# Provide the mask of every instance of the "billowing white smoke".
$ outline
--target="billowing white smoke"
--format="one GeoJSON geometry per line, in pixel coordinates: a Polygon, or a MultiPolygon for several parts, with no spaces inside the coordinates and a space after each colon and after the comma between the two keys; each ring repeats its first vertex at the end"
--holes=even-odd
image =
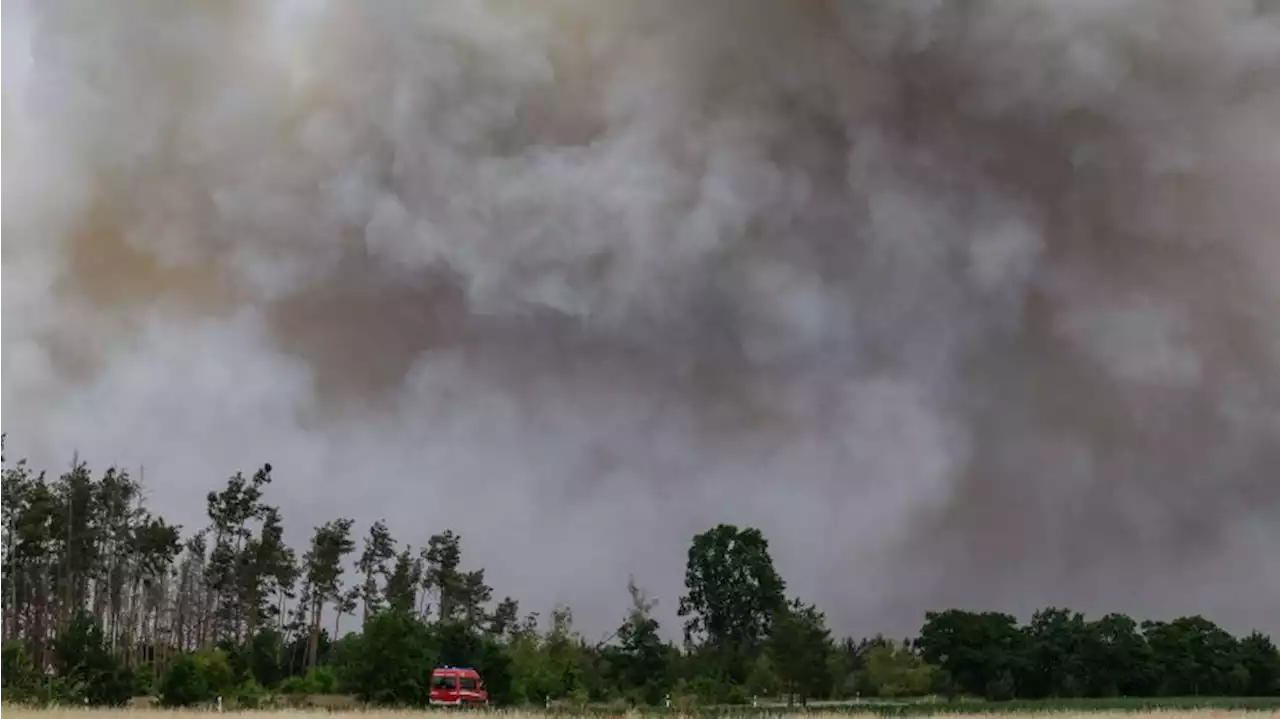
{"type": "Polygon", "coordinates": [[[841,631],[914,630],[924,609],[959,603],[1021,612],[1048,603],[1142,613],[1205,612],[1238,629],[1272,622],[1280,575],[1280,239],[1280,18],[1273,3],[1167,1],[550,0],[87,2],[36,0],[4,5],[3,391],[11,452],[57,468],[76,450],[96,464],[144,465],[154,505],[191,525],[201,524],[202,495],[232,472],[271,461],[294,541],[328,517],[387,518],[401,539],[417,545],[447,525],[463,532],[466,555],[531,610],[570,600],[590,630],[607,630],[621,617],[630,572],[674,606],[688,537],[718,520],[762,526],[794,591],[820,603],[841,631]]]}

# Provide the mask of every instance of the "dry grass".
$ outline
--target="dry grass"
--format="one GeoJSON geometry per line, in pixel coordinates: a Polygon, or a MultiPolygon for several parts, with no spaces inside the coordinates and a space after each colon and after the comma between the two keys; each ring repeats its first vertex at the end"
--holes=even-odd
{"type": "MultiPolygon", "coordinates": [[[[135,719],[188,719],[192,713],[211,713],[199,710],[179,711],[169,710],[127,709],[112,710],[98,709],[79,710],[73,709],[41,710],[17,707],[6,707],[5,719],[135,719]]],[[[285,710],[256,712],[225,712],[228,719],[234,716],[243,719],[341,719],[348,716],[364,719],[457,719],[459,713],[448,711],[412,711],[382,710],[332,712],[318,710],[285,710]]],[[[1280,711],[1235,711],[1206,709],[1132,712],[1114,711],[1084,712],[1052,712],[1052,719],[1228,719],[1280,717],[1280,711]]],[[[786,716],[796,719],[849,719],[853,717],[874,715],[858,715],[845,712],[797,712],[786,716]]],[[[966,714],[962,716],[978,718],[1023,717],[1050,712],[1020,712],[1002,713],[995,712],[982,714],[966,714]]],[[[547,716],[538,712],[524,711],[496,712],[506,719],[542,719],[547,716]]],[[[486,714],[468,714],[470,716],[482,716],[486,714]]],[[[630,717],[642,716],[634,713],[630,717]]]]}

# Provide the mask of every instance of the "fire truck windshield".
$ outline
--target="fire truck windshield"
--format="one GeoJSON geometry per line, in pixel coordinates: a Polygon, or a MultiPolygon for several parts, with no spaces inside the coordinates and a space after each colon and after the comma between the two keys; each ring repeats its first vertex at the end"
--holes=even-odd
{"type": "Polygon", "coordinates": [[[456,688],[456,678],[452,676],[437,676],[433,678],[432,684],[434,688],[452,690],[456,688]]]}

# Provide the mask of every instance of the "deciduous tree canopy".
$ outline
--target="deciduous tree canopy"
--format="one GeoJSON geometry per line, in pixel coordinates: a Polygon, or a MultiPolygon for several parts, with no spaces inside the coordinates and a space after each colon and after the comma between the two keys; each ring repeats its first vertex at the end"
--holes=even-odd
{"type": "Polygon", "coordinates": [[[316,527],[300,556],[284,543],[284,515],[268,501],[272,468],[266,463],[248,479],[238,473],[206,498],[208,525],[191,529],[170,524],[146,509],[140,486],[127,472],[110,468],[96,477],[79,460],[55,479],[17,462],[3,473],[3,678],[6,701],[58,700],[117,705],[138,694],[151,694],[172,705],[198,704],[223,695],[252,706],[268,693],[347,693],[376,704],[419,705],[427,703],[431,669],[439,663],[472,665],[480,671],[496,704],[614,701],[648,704],[675,701],[747,702],[754,695],[795,698],[888,697],[965,694],[993,698],[1219,695],[1280,696],[1280,653],[1270,638],[1257,632],[1238,639],[1202,616],[1140,622],[1118,613],[1092,618],[1057,606],[1039,610],[1023,625],[1011,614],[950,609],[927,613],[917,639],[833,639],[820,609],[798,598],[790,598],[760,530],[721,524],[691,538],[679,614],[685,618],[683,647],[664,641],[652,612],[657,603],[633,578],[616,633],[603,643],[588,642],[575,628],[570,607],[556,606],[544,620],[508,596],[496,602],[481,567],[466,567],[464,537],[448,529],[401,545],[380,519],[358,532],[358,519],[337,517],[316,527]],[[359,614],[361,628],[341,635],[342,618],[359,614]]]}

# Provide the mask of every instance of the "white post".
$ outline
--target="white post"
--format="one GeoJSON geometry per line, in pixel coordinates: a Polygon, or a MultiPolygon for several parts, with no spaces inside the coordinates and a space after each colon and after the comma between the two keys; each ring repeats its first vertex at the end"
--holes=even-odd
{"type": "Polygon", "coordinates": [[[217,696],[217,710],[220,714],[223,710],[223,700],[221,696],[217,696]]]}

